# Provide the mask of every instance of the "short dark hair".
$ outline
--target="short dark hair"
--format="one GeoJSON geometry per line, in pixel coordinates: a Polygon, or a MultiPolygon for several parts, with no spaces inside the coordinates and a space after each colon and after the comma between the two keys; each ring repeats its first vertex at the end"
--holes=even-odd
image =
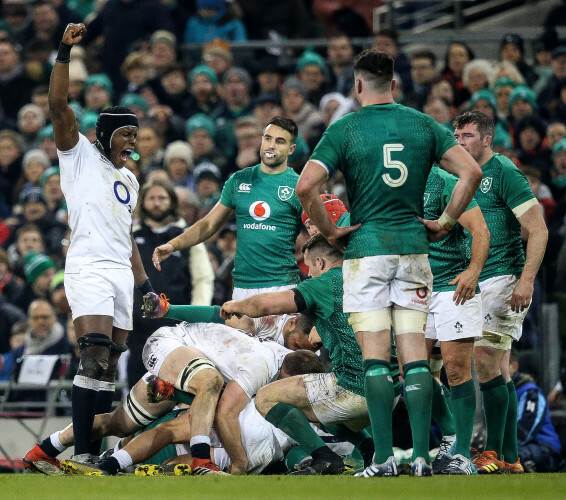
{"type": "Polygon", "coordinates": [[[26,233],[32,232],[36,232],[40,234],[42,240],[44,240],[43,234],[38,226],[34,223],[26,223],[17,229],[16,234],[16,241],[22,235],[26,233]]]}
{"type": "Polygon", "coordinates": [[[307,249],[312,255],[313,253],[317,256],[324,256],[328,258],[333,262],[334,262],[343,258],[343,254],[336,248],[331,245],[321,233],[317,233],[304,243],[301,250],[304,254],[307,249]]]}
{"type": "Polygon", "coordinates": [[[416,51],[411,57],[411,62],[416,59],[427,59],[431,62],[434,67],[436,66],[437,58],[435,54],[431,50],[427,49],[423,49],[423,50],[416,51]]]}
{"type": "Polygon", "coordinates": [[[393,29],[389,28],[386,28],[381,30],[374,35],[374,37],[381,36],[388,38],[393,41],[397,46],[398,44],[399,36],[398,32],[393,29]]]}
{"type": "Polygon", "coordinates": [[[362,73],[365,79],[372,83],[376,90],[385,90],[390,87],[394,71],[394,60],[389,54],[372,49],[366,49],[356,56],[354,60],[354,74],[362,73]]]}
{"type": "Polygon", "coordinates": [[[274,125],[279,127],[289,132],[291,136],[291,142],[293,145],[296,141],[298,136],[298,128],[296,124],[292,119],[285,117],[280,116],[276,116],[270,120],[267,124],[265,128],[270,125],[274,125]]]}
{"type": "Polygon", "coordinates": [[[453,123],[454,129],[460,129],[467,125],[475,124],[482,139],[484,137],[489,134],[492,138],[495,134],[495,129],[493,120],[483,113],[475,111],[468,111],[456,117],[453,123]]]}
{"type": "Polygon", "coordinates": [[[319,356],[313,352],[305,349],[301,349],[286,355],[281,368],[282,371],[291,376],[313,373],[323,373],[326,371],[322,362],[319,356]]]}

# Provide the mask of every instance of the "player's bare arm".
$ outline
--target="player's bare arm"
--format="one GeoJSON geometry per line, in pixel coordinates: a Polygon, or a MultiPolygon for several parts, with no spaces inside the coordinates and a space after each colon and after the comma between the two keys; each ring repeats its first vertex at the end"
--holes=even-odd
{"type": "Polygon", "coordinates": [[[332,245],[338,247],[343,253],[348,235],[359,227],[360,225],[342,227],[338,228],[328,214],[320,197],[322,186],[327,180],[328,176],[327,170],[316,161],[309,161],[304,168],[297,183],[297,196],[305,212],[313,223],[332,245]]]}
{"type": "Polygon", "coordinates": [[[230,471],[231,474],[238,475],[246,474],[248,463],[247,455],[241,440],[241,432],[239,420],[239,414],[249,402],[250,399],[238,383],[234,381],[230,381],[225,388],[218,404],[215,422],[215,428],[219,437],[231,460],[232,465],[230,471]]]}
{"type": "Polygon", "coordinates": [[[294,300],[294,294],[292,290],[285,290],[285,291],[260,294],[241,300],[234,300],[224,303],[220,312],[220,316],[227,320],[234,316],[237,317],[247,316],[253,318],[271,315],[277,315],[298,312],[296,304],[294,300]]]}
{"type": "Polygon", "coordinates": [[[478,188],[482,178],[482,171],[479,165],[461,145],[456,145],[445,152],[439,164],[443,169],[459,177],[459,179],[454,188],[450,201],[438,221],[433,221],[425,224],[429,236],[429,240],[436,241],[443,238],[446,234],[456,223],[459,218],[464,212],[478,188]]]}
{"type": "Polygon", "coordinates": [[[480,274],[484,266],[488,256],[490,243],[490,234],[486,223],[480,208],[476,206],[461,215],[458,221],[472,236],[471,259],[467,269],[454,278],[449,284],[452,285],[457,285],[453,298],[457,305],[462,305],[469,299],[475,296],[476,289],[480,274]]]}
{"type": "Polygon", "coordinates": [[[161,271],[160,263],[169,257],[175,251],[191,247],[208,239],[224,226],[234,215],[234,210],[227,207],[218,202],[211,211],[202,219],[198,221],[186,230],[180,235],[174,238],[169,242],[159,246],[155,249],[152,258],[153,263],[156,269],[161,271]]]}
{"type": "Polygon", "coordinates": [[[51,74],[48,96],[50,116],[53,124],[55,144],[60,151],[67,151],[71,149],[78,143],[79,135],[77,122],[73,111],[68,104],[69,76],[69,69],[70,51],[72,47],[80,42],[86,32],[86,28],[84,24],[76,24],[70,23],[67,26],[63,35],[54,68],[51,74]]]}
{"type": "Polygon", "coordinates": [[[539,270],[545,253],[548,237],[548,230],[546,226],[540,205],[537,205],[530,208],[518,218],[522,228],[528,234],[527,238],[526,257],[525,264],[519,280],[513,291],[511,302],[511,307],[513,311],[518,312],[522,311],[528,307],[531,301],[534,290],[534,281],[539,270]]]}

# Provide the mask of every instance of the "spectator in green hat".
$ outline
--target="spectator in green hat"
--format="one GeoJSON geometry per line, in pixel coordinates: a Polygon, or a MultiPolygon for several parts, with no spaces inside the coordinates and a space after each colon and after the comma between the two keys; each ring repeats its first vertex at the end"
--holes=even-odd
{"type": "Polygon", "coordinates": [[[39,146],[40,149],[46,153],[48,158],[51,165],[57,165],[59,161],[57,154],[57,149],[55,144],[53,128],[53,124],[48,124],[39,132],[37,137],[39,146]]]}
{"type": "Polygon", "coordinates": [[[146,99],[138,94],[134,93],[125,93],[121,98],[118,105],[130,108],[136,115],[139,121],[145,118],[149,109],[148,103],[146,99]]]}
{"type": "Polygon", "coordinates": [[[28,252],[24,258],[24,273],[26,281],[26,285],[14,300],[14,304],[21,309],[26,311],[31,303],[38,298],[47,298],[48,296],[50,285],[56,270],[53,261],[45,255],[34,252],[28,252]]]}
{"type": "Polygon", "coordinates": [[[553,149],[553,159],[552,182],[551,189],[556,200],[563,200],[566,194],[566,138],[556,143],[553,149]]]}
{"type": "Polygon", "coordinates": [[[221,168],[225,165],[227,161],[221,151],[217,148],[215,143],[216,129],[214,122],[206,115],[201,113],[195,115],[188,120],[186,124],[186,132],[187,140],[193,149],[194,161],[195,166],[204,161],[213,163],[221,168]]]}
{"type": "Polygon", "coordinates": [[[52,216],[58,221],[66,223],[67,210],[61,210],[65,200],[60,183],[60,172],[59,167],[54,166],[47,169],[42,176],[40,180],[40,186],[46,202],[48,214],[52,216]]]}
{"type": "Polygon", "coordinates": [[[524,85],[518,85],[512,92],[509,97],[509,113],[516,121],[526,116],[534,114],[538,109],[536,98],[536,94],[528,87],[524,85]]]}
{"type": "Polygon", "coordinates": [[[100,112],[104,109],[112,105],[113,87],[111,82],[107,75],[103,74],[95,74],[88,77],[84,86],[85,104],[85,108],[96,112],[100,112]]]}
{"type": "Polygon", "coordinates": [[[517,83],[508,77],[504,77],[497,80],[493,85],[492,90],[495,95],[497,103],[497,112],[500,119],[507,118],[509,111],[509,98],[513,90],[517,87],[517,83]]]}
{"type": "Polygon", "coordinates": [[[199,64],[188,74],[188,83],[191,96],[189,100],[183,108],[182,115],[186,117],[192,116],[198,113],[210,114],[218,107],[219,103],[217,91],[218,83],[217,73],[205,64],[199,64]]]}
{"type": "Polygon", "coordinates": [[[98,113],[92,111],[88,111],[83,114],[81,121],[80,128],[80,132],[92,143],[97,140],[96,133],[96,125],[98,118],[98,113]]]}
{"type": "Polygon", "coordinates": [[[307,48],[298,59],[296,68],[299,78],[305,85],[307,89],[307,100],[316,107],[318,107],[320,100],[324,94],[328,93],[331,89],[328,82],[328,69],[324,60],[321,55],[307,48]]]}

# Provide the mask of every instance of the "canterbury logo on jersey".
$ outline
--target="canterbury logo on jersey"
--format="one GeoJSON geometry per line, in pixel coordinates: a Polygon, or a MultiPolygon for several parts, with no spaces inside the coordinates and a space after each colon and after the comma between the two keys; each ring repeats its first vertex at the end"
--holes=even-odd
{"type": "Polygon", "coordinates": [[[241,183],[238,188],[238,192],[242,193],[244,192],[248,192],[248,194],[251,190],[251,188],[252,184],[245,183],[241,183]]]}
{"type": "Polygon", "coordinates": [[[405,392],[416,391],[421,389],[420,384],[412,384],[414,385],[409,385],[405,387],[405,392]]]}

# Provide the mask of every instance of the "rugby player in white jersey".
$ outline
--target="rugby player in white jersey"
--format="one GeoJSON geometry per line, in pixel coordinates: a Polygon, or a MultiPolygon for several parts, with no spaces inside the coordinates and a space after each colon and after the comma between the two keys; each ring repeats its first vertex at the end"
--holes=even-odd
{"type": "MultiPolygon", "coordinates": [[[[61,185],[68,207],[71,242],[66,259],[65,274],[65,290],[70,305],[80,352],[80,366],[73,381],[72,400],[73,421],[75,430],[75,455],[96,454],[100,453],[100,443],[90,441],[94,415],[109,411],[113,399],[114,385],[119,355],[126,349],[126,338],[132,327],[133,289],[135,284],[144,294],[152,290],[131,233],[132,215],[137,203],[139,186],[134,176],[124,167],[136,144],[138,121],[135,115],[129,108],[117,107],[105,109],[99,116],[96,128],[97,141],[93,144],[79,132],[76,117],[68,102],[70,52],[73,45],[79,43],[86,32],[85,24],[69,24],[64,32],[52,73],[49,89],[49,105],[61,172],[61,185]]],[[[36,447],[23,459],[29,466],[40,458],[42,451],[36,447]]]]}

